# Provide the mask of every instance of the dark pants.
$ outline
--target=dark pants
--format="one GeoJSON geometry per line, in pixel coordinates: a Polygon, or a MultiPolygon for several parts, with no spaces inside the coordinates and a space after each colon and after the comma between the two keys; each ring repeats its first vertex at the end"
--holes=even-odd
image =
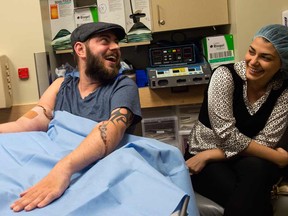
{"type": "Polygon", "coordinates": [[[225,161],[209,163],[199,174],[192,175],[191,179],[195,191],[219,204],[224,207],[224,216],[273,216],[273,211],[271,203],[271,190],[274,183],[276,183],[280,176],[280,170],[278,166],[266,160],[260,159],[256,157],[239,157],[225,161]]]}

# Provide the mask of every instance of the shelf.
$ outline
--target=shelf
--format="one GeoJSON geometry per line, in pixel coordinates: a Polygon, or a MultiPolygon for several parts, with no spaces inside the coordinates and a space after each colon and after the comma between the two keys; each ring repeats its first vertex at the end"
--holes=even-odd
{"type": "Polygon", "coordinates": [[[172,88],[166,88],[152,89],[148,87],[139,88],[139,93],[141,108],[150,108],[168,106],[182,105],[186,105],[201,104],[203,100],[204,92],[204,91],[207,86],[208,85],[205,84],[201,85],[194,85],[188,86],[188,90],[184,91],[176,92],[178,91],[173,91],[172,88]]]}
{"type": "Polygon", "coordinates": [[[127,47],[136,46],[149,45],[150,43],[150,41],[146,41],[142,42],[138,42],[124,43],[119,43],[120,47],[127,47]]]}
{"type": "MultiPolygon", "coordinates": [[[[145,42],[140,42],[124,43],[119,43],[120,47],[127,47],[136,46],[149,45],[150,43],[150,41],[143,41],[145,42]]],[[[71,49],[68,49],[64,50],[56,50],[55,53],[58,54],[62,54],[71,53],[74,51],[71,49]]]]}
{"type": "Polygon", "coordinates": [[[67,49],[65,50],[56,50],[55,53],[58,54],[72,53],[74,51],[71,49],[67,49]]]}

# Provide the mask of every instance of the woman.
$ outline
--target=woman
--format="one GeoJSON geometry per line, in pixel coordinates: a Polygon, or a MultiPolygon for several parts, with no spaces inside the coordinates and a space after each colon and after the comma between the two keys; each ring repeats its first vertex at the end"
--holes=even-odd
{"type": "Polygon", "coordinates": [[[203,102],[198,121],[191,132],[189,142],[189,157],[186,162],[191,174],[191,178],[195,191],[209,198],[224,207],[224,216],[258,216],[273,215],[270,200],[270,193],[272,185],[279,179],[281,168],[288,164],[288,153],[282,148],[276,147],[287,126],[288,104],[288,28],[282,25],[274,24],[261,28],[256,34],[245,56],[245,61],[218,67],[213,73],[203,102]]]}

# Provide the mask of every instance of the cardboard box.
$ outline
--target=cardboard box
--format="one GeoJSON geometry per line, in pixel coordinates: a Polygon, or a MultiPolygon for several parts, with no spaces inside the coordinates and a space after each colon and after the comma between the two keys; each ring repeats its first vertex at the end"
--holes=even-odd
{"type": "Polygon", "coordinates": [[[206,37],[202,40],[203,50],[205,56],[207,60],[210,64],[212,68],[213,69],[218,66],[222,64],[234,63],[235,59],[234,52],[234,46],[233,35],[231,34],[224,34],[226,35],[214,36],[206,37]]]}
{"type": "Polygon", "coordinates": [[[77,27],[83,24],[93,22],[98,22],[98,10],[96,5],[90,5],[92,6],[79,7],[74,9],[74,14],[75,26],[77,27]]]}
{"type": "Polygon", "coordinates": [[[74,14],[74,4],[73,0],[49,0],[49,5],[50,23],[51,25],[52,41],[58,33],[62,30],[69,31],[70,33],[75,29],[74,14]]]}
{"type": "MultiPolygon", "coordinates": [[[[97,0],[98,10],[99,21],[115,23],[121,25],[125,30],[127,34],[134,24],[132,19],[129,17],[132,13],[131,8],[130,1],[124,0],[115,0],[111,1],[107,0],[97,0]]],[[[140,18],[140,22],[142,22],[147,28],[151,30],[151,24],[150,5],[149,0],[141,0],[143,1],[136,0],[132,0],[133,13],[145,13],[145,17],[140,18]]]]}

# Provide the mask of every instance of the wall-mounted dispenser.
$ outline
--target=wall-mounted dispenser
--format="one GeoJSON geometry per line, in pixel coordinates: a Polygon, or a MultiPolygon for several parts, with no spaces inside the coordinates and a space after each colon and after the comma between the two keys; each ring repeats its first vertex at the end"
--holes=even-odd
{"type": "Polygon", "coordinates": [[[288,26],[288,10],[286,10],[282,12],[282,24],[286,26],[287,28],[288,26]]]}

